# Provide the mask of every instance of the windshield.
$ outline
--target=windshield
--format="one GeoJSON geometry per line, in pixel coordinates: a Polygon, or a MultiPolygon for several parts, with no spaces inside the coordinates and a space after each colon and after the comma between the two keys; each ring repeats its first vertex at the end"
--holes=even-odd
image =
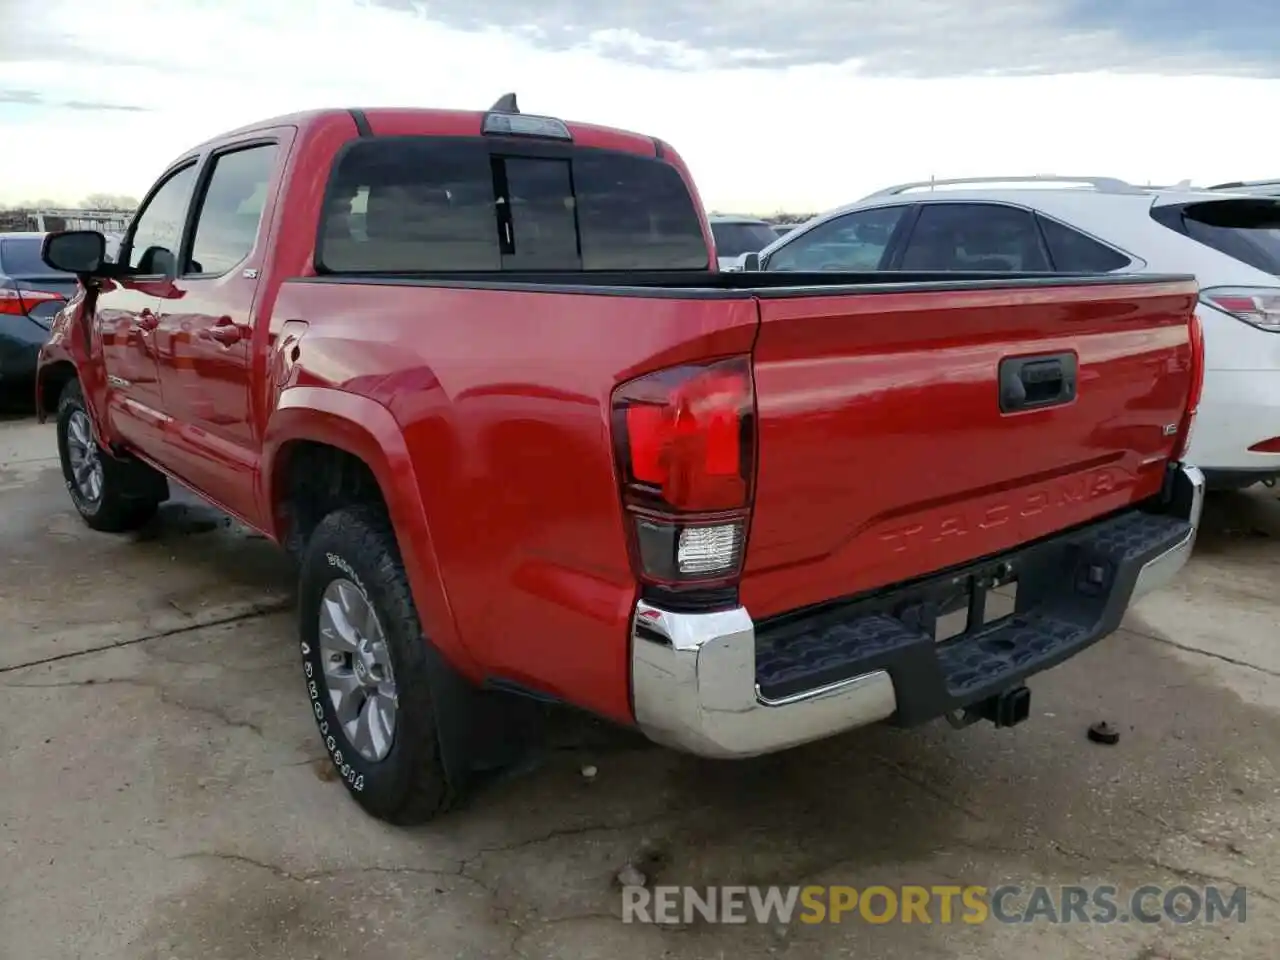
{"type": "Polygon", "coordinates": [[[1195,241],[1270,274],[1280,275],[1280,202],[1260,199],[1252,200],[1237,199],[1189,204],[1182,209],[1182,219],[1187,235],[1195,241]]]}
{"type": "Polygon", "coordinates": [[[768,223],[740,222],[713,222],[711,226],[715,242],[717,257],[737,257],[747,253],[758,252],[778,238],[768,223]]]}
{"type": "Polygon", "coordinates": [[[0,240],[0,274],[16,277],[65,277],[72,276],[52,269],[45,264],[41,258],[42,236],[28,238],[11,238],[0,240]]]}

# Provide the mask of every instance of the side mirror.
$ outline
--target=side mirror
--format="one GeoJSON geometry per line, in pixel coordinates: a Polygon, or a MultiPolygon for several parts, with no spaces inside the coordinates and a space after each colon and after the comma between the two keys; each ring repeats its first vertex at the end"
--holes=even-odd
{"type": "Polygon", "coordinates": [[[760,257],[758,252],[751,252],[743,255],[741,270],[751,272],[760,271],[760,257]]]}
{"type": "Polygon", "coordinates": [[[176,260],[172,252],[165,247],[154,245],[145,249],[138,260],[136,272],[141,275],[152,275],[173,276],[176,260]]]}
{"type": "Polygon", "coordinates": [[[92,275],[100,272],[106,260],[106,239],[100,232],[88,230],[75,230],[50,233],[42,242],[41,257],[45,264],[55,270],[80,276],[92,275]]]}

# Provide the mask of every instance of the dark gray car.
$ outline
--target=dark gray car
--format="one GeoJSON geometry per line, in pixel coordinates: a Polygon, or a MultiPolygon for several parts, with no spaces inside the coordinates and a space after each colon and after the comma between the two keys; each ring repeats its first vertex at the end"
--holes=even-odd
{"type": "Polygon", "coordinates": [[[25,405],[32,402],[36,364],[39,348],[47,338],[52,319],[77,289],[79,280],[73,275],[54,271],[41,261],[40,254],[44,233],[0,233],[0,399],[9,405],[15,402],[25,405]]]}

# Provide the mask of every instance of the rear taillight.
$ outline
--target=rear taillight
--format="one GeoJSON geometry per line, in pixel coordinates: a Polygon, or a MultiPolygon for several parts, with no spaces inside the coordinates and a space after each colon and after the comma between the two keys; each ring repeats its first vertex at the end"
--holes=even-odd
{"type": "Polygon", "coordinates": [[[45,291],[27,290],[21,290],[10,288],[0,288],[0,315],[9,315],[26,316],[38,306],[51,301],[63,302],[65,298],[58,294],[45,291]]]}
{"type": "Polygon", "coordinates": [[[1200,294],[1201,301],[1213,307],[1257,328],[1273,332],[1280,332],[1280,289],[1261,287],[1215,287],[1203,289],[1200,294]]]}
{"type": "Polygon", "coordinates": [[[0,289],[0,315],[12,315],[25,316],[27,311],[17,290],[11,289],[0,289]]]}
{"type": "Polygon", "coordinates": [[[1174,452],[1174,460],[1180,460],[1184,458],[1190,446],[1195,424],[1195,420],[1203,390],[1205,371],[1205,354],[1203,324],[1198,312],[1193,312],[1189,324],[1191,354],[1190,359],[1190,379],[1187,406],[1179,428],[1178,439],[1174,452]]]}
{"type": "Polygon", "coordinates": [[[755,449],[755,399],[749,357],[737,357],[706,364],[691,364],[665,369],[623,384],[615,390],[612,402],[612,430],[637,575],[645,582],[660,586],[721,584],[736,579],[741,572],[751,499],[755,449]]]}

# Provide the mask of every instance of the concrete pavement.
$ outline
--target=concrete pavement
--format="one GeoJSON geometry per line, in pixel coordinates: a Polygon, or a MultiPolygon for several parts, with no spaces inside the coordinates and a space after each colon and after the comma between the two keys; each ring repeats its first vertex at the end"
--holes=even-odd
{"type": "Polygon", "coordinates": [[[1280,616],[1280,504],[1268,489],[1211,500],[1196,557],[1177,585],[1142,602],[1119,634],[1033,682],[1033,721],[1014,729],[872,729],[762,760],[716,764],[673,754],[573,716],[556,716],[533,768],[483,791],[464,809],[425,829],[395,830],[364,816],[332,777],[307,709],[293,639],[290,567],[270,546],[184,496],[141,536],[113,537],[88,532],[73,513],[53,457],[52,427],[0,422],[0,863],[0,960],[286,958],[570,958],[592,960],[870,956],[890,960],[1104,957],[1118,960],[1275,958],[1280,927],[1280,651],[1274,639],[1280,616]],[[622,924],[615,874],[630,863],[659,884],[982,884],[1247,885],[1247,921],[1219,924],[877,924],[645,926],[622,924]],[[1104,718],[1123,732],[1114,748],[1089,743],[1084,730],[1104,718]]]}

